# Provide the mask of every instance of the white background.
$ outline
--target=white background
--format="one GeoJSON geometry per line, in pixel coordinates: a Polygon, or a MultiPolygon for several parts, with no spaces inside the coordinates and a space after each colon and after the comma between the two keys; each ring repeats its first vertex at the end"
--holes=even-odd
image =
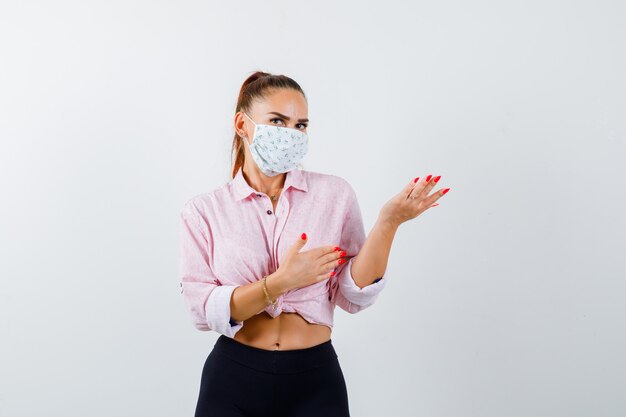
{"type": "Polygon", "coordinates": [[[229,181],[234,109],[241,82],[256,69],[291,76],[308,95],[311,145],[303,167],[344,177],[355,187],[368,231],[382,205],[415,176],[443,175],[436,189],[451,187],[438,205],[398,229],[386,275],[389,283],[375,305],[354,316],[337,309],[332,339],[347,381],[352,416],[500,417],[619,416],[626,415],[626,267],[624,262],[626,153],[626,4],[621,1],[436,1],[332,2],[70,1],[40,2],[3,0],[0,4],[0,276],[0,416],[192,416],[197,397],[202,366],[219,334],[195,331],[183,306],[177,274],[178,215],[185,200],[229,181]]]}

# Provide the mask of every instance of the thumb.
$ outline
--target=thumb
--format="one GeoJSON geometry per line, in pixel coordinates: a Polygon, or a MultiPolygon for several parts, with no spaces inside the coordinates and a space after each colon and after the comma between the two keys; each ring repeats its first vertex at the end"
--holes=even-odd
{"type": "Polygon", "coordinates": [[[307,241],[307,237],[306,233],[302,233],[302,234],[299,239],[297,239],[295,243],[292,245],[291,250],[297,253],[298,252],[303,248],[307,241]]]}

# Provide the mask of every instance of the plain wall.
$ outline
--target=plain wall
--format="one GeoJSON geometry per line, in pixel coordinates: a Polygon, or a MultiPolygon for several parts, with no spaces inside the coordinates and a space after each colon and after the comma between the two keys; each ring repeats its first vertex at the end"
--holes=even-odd
{"type": "Polygon", "coordinates": [[[0,416],[192,416],[203,364],[219,334],[195,331],[183,306],[177,272],[178,216],[185,200],[229,181],[234,109],[241,82],[256,69],[287,75],[298,81],[308,95],[311,147],[303,162],[305,169],[343,176],[355,187],[368,231],[383,204],[415,176],[443,175],[437,188],[451,187],[438,206],[399,227],[386,274],[389,283],[375,305],[353,316],[337,308],[332,338],[347,382],[353,416],[503,417],[626,416],[626,267],[624,262],[626,153],[626,4],[621,1],[545,1],[212,2],[174,1],[41,2],[4,0],[0,4],[0,367],[0,416]]]}

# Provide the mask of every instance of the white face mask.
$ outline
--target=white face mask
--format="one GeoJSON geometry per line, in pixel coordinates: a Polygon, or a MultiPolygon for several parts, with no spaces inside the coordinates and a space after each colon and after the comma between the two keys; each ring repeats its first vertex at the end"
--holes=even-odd
{"type": "Polygon", "coordinates": [[[308,135],[297,129],[279,126],[255,123],[245,112],[243,112],[255,125],[252,144],[249,144],[246,138],[243,139],[248,145],[252,155],[257,165],[264,174],[268,176],[274,176],[295,169],[307,153],[308,149],[308,135]]]}

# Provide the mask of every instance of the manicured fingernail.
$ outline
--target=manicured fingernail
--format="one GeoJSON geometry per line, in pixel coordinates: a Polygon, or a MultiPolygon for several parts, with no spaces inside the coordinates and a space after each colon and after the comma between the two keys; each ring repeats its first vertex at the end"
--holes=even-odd
{"type": "Polygon", "coordinates": [[[340,256],[346,256],[346,252],[345,251],[341,251],[343,252],[340,252],[340,256]]]}
{"type": "Polygon", "coordinates": [[[436,177],[432,180],[435,182],[436,183],[440,180],[441,176],[440,175],[436,177]]]}
{"type": "Polygon", "coordinates": [[[345,261],[346,260],[342,258],[338,260],[338,264],[343,264],[345,261]]]}
{"type": "Polygon", "coordinates": [[[413,181],[415,184],[419,179],[419,177],[416,177],[413,181]]]}
{"type": "Polygon", "coordinates": [[[338,246],[335,246],[334,249],[334,251],[338,251],[342,249],[338,246]]]}
{"type": "Polygon", "coordinates": [[[451,188],[447,188],[442,191],[442,195],[445,195],[450,189],[451,188]]]}
{"type": "Polygon", "coordinates": [[[432,175],[429,174],[426,179],[426,180],[424,181],[429,182],[432,176],[432,175]]]}
{"type": "Polygon", "coordinates": [[[336,275],[336,271],[332,271],[330,275],[331,277],[336,275]]]}
{"type": "Polygon", "coordinates": [[[439,203],[435,203],[431,206],[434,207],[439,205],[439,203]]]}
{"type": "Polygon", "coordinates": [[[302,233],[301,238],[302,240],[306,240],[307,236],[306,237],[306,233],[302,233]]]}

